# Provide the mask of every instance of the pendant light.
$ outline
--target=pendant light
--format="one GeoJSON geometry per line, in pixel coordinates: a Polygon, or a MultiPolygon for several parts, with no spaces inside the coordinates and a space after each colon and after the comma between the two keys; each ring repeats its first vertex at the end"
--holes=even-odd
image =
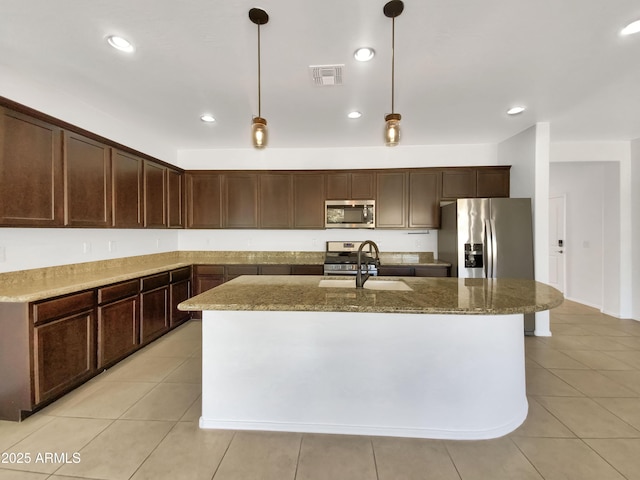
{"type": "Polygon", "coordinates": [[[402,0],[391,0],[384,6],[383,11],[386,17],[392,18],[392,57],[391,82],[392,86],[391,99],[391,113],[385,116],[385,144],[388,146],[394,146],[398,145],[400,138],[400,125],[401,115],[394,110],[395,70],[395,18],[403,12],[404,6],[402,0]]]}
{"type": "Polygon", "coordinates": [[[258,29],[257,37],[258,53],[258,116],[253,118],[251,131],[253,147],[260,149],[266,147],[268,140],[267,122],[266,119],[261,117],[261,61],[260,52],[261,54],[260,43],[260,26],[266,24],[270,18],[264,10],[257,8],[253,8],[249,10],[249,17],[252,22],[257,25],[258,29]]]}

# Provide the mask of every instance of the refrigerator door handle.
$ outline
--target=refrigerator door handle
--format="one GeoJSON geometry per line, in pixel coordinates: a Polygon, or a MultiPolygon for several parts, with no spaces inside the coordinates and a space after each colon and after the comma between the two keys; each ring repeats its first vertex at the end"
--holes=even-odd
{"type": "Polygon", "coordinates": [[[491,243],[492,251],[492,274],[491,278],[496,278],[497,274],[498,260],[498,256],[497,254],[498,250],[495,219],[491,219],[490,222],[492,239],[491,243]]]}
{"type": "Polygon", "coordinates": [[[485,220],[484,225],[484,265],[485,278],[491,278],[493,274],[492,269],[493,260],[492,255],[493,252],[492,243],[493,236],[491,230],[491,226],[489,221],[485,220]]]}

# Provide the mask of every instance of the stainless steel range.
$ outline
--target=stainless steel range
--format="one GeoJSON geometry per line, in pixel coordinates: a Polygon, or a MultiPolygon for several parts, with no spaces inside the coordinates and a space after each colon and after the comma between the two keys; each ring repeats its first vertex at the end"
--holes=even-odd
{"type": "MultiPolygon", "coordinates": [[[[324,265],[324,275],[357,275],[358,250],[364,241],[328,241],[326,244],[326,251],[324,265]]],[[[377,265],[375,261],[374,252],[371,246],[367,245],[363,251],[363,259],[361,267],[361,271],[373,276],[377,276],[377,265]]]]}

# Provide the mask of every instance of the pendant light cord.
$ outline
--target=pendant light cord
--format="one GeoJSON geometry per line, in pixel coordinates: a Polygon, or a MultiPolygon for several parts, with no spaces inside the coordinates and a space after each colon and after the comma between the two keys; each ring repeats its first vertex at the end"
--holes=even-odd
{"type": "Polygon", "coordinates": [[[261,117],[261,54],[260,33],[260,24],[258,24],[258,117],[261,117]]]}
{"type": "Polygon", "coordinates": [[[394,107],[394,100],[395,82],[394,77],[395,79],[395,16],[392,19],[392,77],[391,81],[392,85],[391,106],[391,111],[392,115],[395,112],[394,107]]]}

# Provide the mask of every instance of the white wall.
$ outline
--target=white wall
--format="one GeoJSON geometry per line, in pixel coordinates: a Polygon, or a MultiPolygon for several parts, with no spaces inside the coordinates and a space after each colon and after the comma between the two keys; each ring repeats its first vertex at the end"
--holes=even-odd
{"type": "Polygon", "coordinates": [[[142,230],[96,229],[0,228],[0,272],[4,272],[103,260],[123,257],[166,252],[178,250],[178,230],[142,230]]]}
{"type": "Polygon", "coordinates": [[[492,144],[470,144],[468,145],[439,145],[383,147],[325,148],[303,149],[298,148],[286,149],[226,149],[204,150],[179,150],[178,155],[178,165],[184,169],[227,170],[269,169],[273,170],[354,169],[377,168],[399,168],[472,165],[496,165],[496,146],[492,144]]]}
{"type": "Polygon", "coordinates": [[[406,231],[354,229],[330,229],[328,230],[184,230],[179,232],[179,250],[206,250],[233,251],[312,251],[321,252],[325,251],[326,241],[358,241],[370,239],[376,242],[382,252],[437,252],[437,230],[406,231]]]}
{"type": "MultiPolygon", "coordinates": [[[[549,169],[550,147],[550,127],[548,123],[537,123],[537,124],[513,136],[498,144],[497,159],[499,164],[512,165],[511,172],[511,197],[528,197],[532,199],[534,240],[534,260],[535,280],[548,284],[549,276],[549,243],[548,239],[549,233],[548,217],[549,205],[549,169]]],[[[551,336],[549,311],[536,313],[535,336],[551,336]]]]}
{"type": "Polygon", "coordinates": [[[567,193],[567,207],[568,243],[573,235],[575,241],[567,247],[567,297],[601,309],[605,313],[624,318],[639,318],[638,311],[633,309],[632,304],[638,293],[634,292],[638,282],[632,282],[634,269],[631,262],[633,247],[639,237],[637,232],[632,232],[632,220],[640,214],[634,207],[640,200],[636,197],[634,201],[631,195],[638,195],[638,184],[632,186],[632,165],[638,161],[632,162],[629,142],[574,142],[554,143],[551,147],[551,170],[550,183],[553,194],[567,193]],[[602,272],[602,282],[588,282],[589,275],[587,267],[578,259],[590,255],[592,268],[602,272]],[[592,213],[595,208],[600,212],[601,220],[594,220],[587,212],[587,205],[592,213]],[[602,238],[595,243],[589,238],[595,236],[602,238]],[[599,250],[594,249],[597,244],[603,245],[599,250]],[[591,185],[590,190],[582,185],[591,185]],[[600,199],[600,204],[596,205],[596,199],[600,199]]]}
{"type": "MultiPolygon", "coordinates": [[[[551,167],[550,196],[566,195],[566,216],[567,234],[564,251],[566,258],[566,298],[601,309],[604,302],[603,284],[605,256],[604,252],[605,216],[604,206],[605,190],[604,176],[608,169],[605,162],[580,163],[553,163],[551,167]]],[[[609,191],[607,197],[617,198],[617,187],[614,191],[609,191]]],[[[612,218],[607,222],[609,225],[616,220],[612,218]]]]}
{"type": "Polygon", "coordinates": [[[632,210],[631,213],[632,222],[631,227],[631,237],[633,241],[633,246],[631,249],[631,267],[632,271],[631,286],[632,308],[632,318],[640,320],[640,248],[637,246],[640,241],[640,138],[631,142],[630,162],[631,166],[631,188],[632,196],[630,205],[632,210]]]}
{"type": "Polygon", "coordinates": [[[162,136],[145,126],[149,123],[144,118],[143,113],[132,110],[125,112],[117,119],[107,113],[94,107],[68,92],[58,89],[46,83],[46,78],[42,78],[42,83],[35,79],[4,68],[0,68],[0,94],[5,97],[41,112],[156,158],[172,164],[176,164],[176,149],[162,136]]]}

